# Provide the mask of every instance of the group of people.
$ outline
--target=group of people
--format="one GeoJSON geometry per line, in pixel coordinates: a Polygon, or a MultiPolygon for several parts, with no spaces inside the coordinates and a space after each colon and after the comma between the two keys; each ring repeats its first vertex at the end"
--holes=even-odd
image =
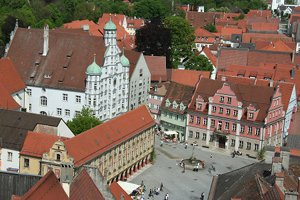
{"type": "MultiPolygon", "coordinates": [[[[163,190],[163,183],[161,183],[159,187],[155,187],[152,189],[150,188],[148,196],[148,199],[152,198],[150,197],[154,198],[154,195],[159,195],[163,190]]],[[[164,197],[164,200],[168,200],[169,199],[169,195],[167,192],[164,197]]],[[[143,180],[141,184],[145,189],[145,186],[143,182],[143,180]]]]}

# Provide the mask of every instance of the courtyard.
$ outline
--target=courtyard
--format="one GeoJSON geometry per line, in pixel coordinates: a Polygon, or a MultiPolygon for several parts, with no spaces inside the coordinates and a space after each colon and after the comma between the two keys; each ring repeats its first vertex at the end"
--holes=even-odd
{"type": "Polygon", "coordinates": [[[163,200],[166,193],[169,193],[169,200],[199,200],[202,192],[206,193],[204,199],[207,199],[213,175],[226,173],[257,161],[256,160],[239,156],[233,158],[227,153],[221,151],[213,152],[209,149],[203,149],[200,147],[195,147],[193,151],[193,146],[189,146],[186,150],[184,144],[180,144],[164,143],[162,147],[158,144],[161,144],[157,136],[155,147],[156,158],[152,166],[147,166],[146,168],[129,178],[128,181],[134,183],[139,184],[143,181],[146,187],[145,199],[148,199],[149,189],[151,189],[159,187],[162,182],[164,186],[163,191],[158,195],[154,195],[154,198],[149,198],[156,200],[163,200]],[[184,170],[178,165],[182,159],[190,158],[194,151],[195,158],[205,161],[205,168],[195,172],[191,170],[184,170]],[[213,164],[215,170],[209,170],[213,164]]]}

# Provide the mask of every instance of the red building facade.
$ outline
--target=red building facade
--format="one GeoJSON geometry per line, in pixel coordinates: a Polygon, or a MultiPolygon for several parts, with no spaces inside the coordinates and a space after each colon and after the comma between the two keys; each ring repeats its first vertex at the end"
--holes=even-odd
{"type": "Polygon", "coordinates": [[[255,154],[255,152],[261,149],[266,145],[281,145],[282,141],[282,134],[284,118],[284,114],[283,105],[281,101],[281,94],[278,87],[243,85],[213,80],[202,78],[198,84],[191,102],[188,108],[188,114],[186,140],[190,143],[197,142],[199,145],[218,148],[222,148],[233,151],[234,150],[250,154],[255,154]]]}

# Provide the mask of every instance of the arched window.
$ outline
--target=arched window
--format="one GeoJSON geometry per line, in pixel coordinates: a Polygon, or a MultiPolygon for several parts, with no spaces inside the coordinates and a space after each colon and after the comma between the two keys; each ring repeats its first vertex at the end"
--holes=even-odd
{"type": "Polygon", "coordinates": [[[43,106],[47,106],[47,97],[43,96],[41,96],[40,99],[40,104],[43,106]]]}
{"type": "Polygon", "coordinates": [[[46,115],[48,114],[44,111],[41,111],[40,114],[42,115],[46,115]]]}
{"type": "Polygon", "coordinates": [[[56,154],[56,160],[59,161],[61,160],[61,155],[60,154],[56,154]]]}

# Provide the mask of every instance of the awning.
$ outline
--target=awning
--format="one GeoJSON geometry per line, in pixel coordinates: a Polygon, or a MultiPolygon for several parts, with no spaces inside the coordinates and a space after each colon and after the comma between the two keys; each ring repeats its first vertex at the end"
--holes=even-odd
{"type": "Polygon", "coordinates": [[[121,187],[127,194],[131,194],[132,192],[140,187],[140,185],[135,184],[127,182],[121,181],[116,182],[121,186],[121,187]]]}
{"type": "Polygon", "coordinates": [[[167,135],[177,135],[179,134],[175,131],[165,131],[164,133],[167,135]]]}

